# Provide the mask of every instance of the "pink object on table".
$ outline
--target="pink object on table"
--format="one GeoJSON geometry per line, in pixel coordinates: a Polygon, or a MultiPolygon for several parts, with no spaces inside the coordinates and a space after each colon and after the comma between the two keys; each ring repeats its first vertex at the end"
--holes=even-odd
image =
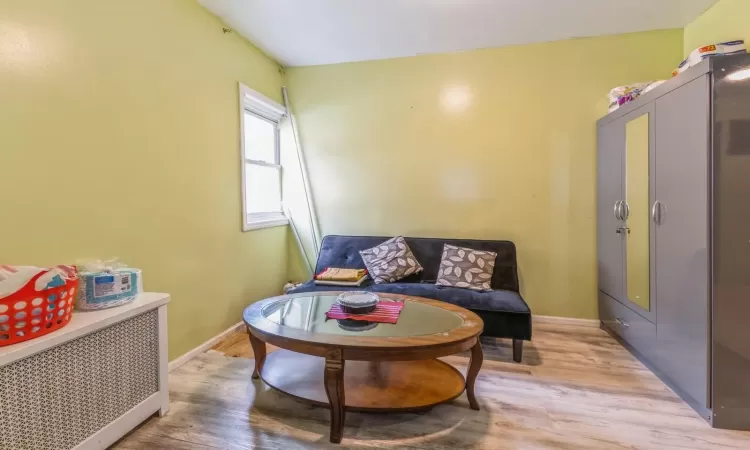
{"type": "Polygon", "coordinates": [[[338,304],[333,304],[330,309],[326,314],[328,319],[348,319],[393,324],[397,323],[400,314],[405,302],[381,301],[376,306],[374,311],[366,314],[353,314],[343,312],[338,304]]]}

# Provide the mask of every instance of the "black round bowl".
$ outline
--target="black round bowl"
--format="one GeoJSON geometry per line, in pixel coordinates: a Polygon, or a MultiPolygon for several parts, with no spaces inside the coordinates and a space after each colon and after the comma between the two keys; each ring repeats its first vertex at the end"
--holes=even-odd
{"type": "Polygon", "coordinates": [[[346,313],[353,314],[361,314],[359,315],[367,314],[373,312],[376,308],[377,304],[363,307],[357,307],[344,305],[339,303],[341,310],[346,313]]]}

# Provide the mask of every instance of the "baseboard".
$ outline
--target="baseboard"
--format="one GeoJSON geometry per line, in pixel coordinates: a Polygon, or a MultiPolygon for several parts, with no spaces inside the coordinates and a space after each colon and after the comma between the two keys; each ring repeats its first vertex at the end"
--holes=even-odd
{"type": "Polygon", "coordinates": [[[564,317],[550,316],[546,316],[532,315],[533,322],[542,323],[547,323],[563,325],[567,325],[589,327],[594,327],[598,328],[601,322],[597,319],[585,319],[564,317]]]}
{"type": "Polygon", "coordinates": [[[245,324],[242,322],[238,322],[219,334],[213,337],[196,347],[175,359],[169,362],[168,369],[171,372],[189,361],[200,354],[204,353],[212,347],[218,342],[233,332],[241,328],[245,324]]]}

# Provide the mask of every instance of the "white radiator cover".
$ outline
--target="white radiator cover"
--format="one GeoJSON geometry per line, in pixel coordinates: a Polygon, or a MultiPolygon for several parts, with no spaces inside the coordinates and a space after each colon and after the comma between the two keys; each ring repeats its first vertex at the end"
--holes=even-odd
{"type": "MultiPolygon", "coordinates": [[[[75,337],[75,316],[68,326],[48,336],[66,332],[74,338],[0,366],[0,450],[56,450],[78,448],[104,448],[126,433],[140,421],[127,417],[135,413],[145,417],[158,411],[167,412],[163,401],[166,397],[166,346],[166,329],[160,330],[160,325],[166,325],[166,305],[162,309],[137,311],[131,316],[75,337]]],[[[102,312],[78,314],[98,314],[111,319],[112,313],[102,312]]]]}

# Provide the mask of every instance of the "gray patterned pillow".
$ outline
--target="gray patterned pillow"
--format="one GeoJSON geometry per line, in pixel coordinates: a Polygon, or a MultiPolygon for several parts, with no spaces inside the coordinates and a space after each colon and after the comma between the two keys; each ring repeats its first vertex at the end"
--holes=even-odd
{"type": "Polygon", "coordinates": [[[494,269],[497,253],[463,248],[445,244],[440,267],[437,277],[436,285],[449,286],[482,291],[492,290],[490,284],[494,269]]]}
{"type": "Polygon", "coordinates": [[[406,243],[403,237],[397,236],[382,243],[375,247],[365,250],[359,252],[367,268],[370,275],[377,284],[393,282],[422,271],[422,267],[416,259],[406,243]]]}

